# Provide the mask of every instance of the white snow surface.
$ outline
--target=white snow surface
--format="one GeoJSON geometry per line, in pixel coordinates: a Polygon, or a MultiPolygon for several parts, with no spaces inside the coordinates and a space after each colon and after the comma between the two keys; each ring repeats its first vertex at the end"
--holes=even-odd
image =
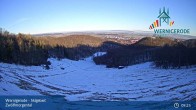
{"type": "Polygon", "coordinates": [[[120,101],[124,100],[135,101],[154,101],[177,100],[192,100],[196,99],[196,66],[188,69],[159,69],[154,67],[151,62],[144,63],[126,67],[122,69],[112,68],[107,68],[103,65],[96,65],[92,60],[92,56],[83,60],[74,61],[67,59],[58,60],[53,58],[48,59],[51,63],[49,70],[44,69],[43,66],[25,66],[12,64],[0,63],[0,95],[63,95],[66,100],[73,101],[85,100],[96,101],[120,101]]]}

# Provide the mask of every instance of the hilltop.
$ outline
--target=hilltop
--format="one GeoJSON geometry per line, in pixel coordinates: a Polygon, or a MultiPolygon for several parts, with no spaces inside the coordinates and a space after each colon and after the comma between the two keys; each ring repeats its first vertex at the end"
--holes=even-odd
{"type": "Polygon", "coordinates": [[[61,59],[65,58],[73,60],[79,60],[87,57],[92,55],[97,52],[107,52],[107,54],[100,57],[95,57],[93,58],[96,64],[103,64],[108,67],[112,67],[127,66],[135,64],[149,61],[153,61],[157,67],[161,67],[165,68],[185,66],[189,67],[190,66],[196,64],[195,55],[196,57],[195,44],[196,44],[194,39],[176,39],[168,37],[159,37],[153,36],[149,37],[145,37],[141,34],[134,36],[129,37],[128,34],[137,35],[133,32],[127,31],[115,31],[97,32],[85,34],[77,35],[79,34],[67,35],[61,37],[49,36],[34,36],[20,33],[16,35],[15,34],[11,34],[7,31],[5,31],[0,33],[0,44],[2,45],[0,48],[0,61],[7,63],[13,63],[25,65],[47,65],[47,68],[50,63],[47,59],[50,58],[54,58],[61,59]]]}

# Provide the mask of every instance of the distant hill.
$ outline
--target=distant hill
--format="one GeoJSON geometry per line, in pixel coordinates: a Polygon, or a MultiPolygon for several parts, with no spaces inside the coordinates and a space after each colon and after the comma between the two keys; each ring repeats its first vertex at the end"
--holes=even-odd
{"type": "MultiPolygon", "coordinates": [[[[109,37],[116,37],[116,35],[123,37],[130,37],[141,38],[150,36],[159,37],[159,35],[155,35],[152,31],[142,31],[138,30],[134,31],[128,30],[102,30],[104,31],[99,30],[101,31],[84,31],[68,32],[59,32],[47,33],[33,34],[33,36],[47,36],[60,37],[72,35],[91,35],[101,37],[107,37],[107,35],[112,35],[109,37]]],[[[162,36],[164,37],[168,37],[176,39],[196,39],[196,36],[187,35],[173,34],[172,35],[162,36]]]]}
{"type": "Polygon", "coordinates": [[[186,47],[193,47],[191,48],[196,47],[196,39],[188,39],[190,40],[186,40],[182,42],[186,47]]]}
{"type": "Polygon", "coordinates": [[[17,34],[11,34],[7,31],[2,31],[4,32],[0,32],[0,62],[11,63],[13,63],[25,65],[38,65],[47,64],[45,65],[51,64],[46,60],[51,57],[52,57],[60,59],[65,58],[73,60],[78,60],[92,55],[96,52],[103,51],[107,51],[108,49],[115,48],[121,45],[123,45],[117,42],[112,42],[111,40],[107,41],[107,39],[98,37],[96,37],[89,35],[71,35],[62,37],[38,36],[37,37],[20,33],[16,35],[17,34]]]}
{"type": "Polygon", "coordinates": [[[196,64],[196,46],[195,48],[196,41],[195,39],[185,40],[186,41],[182,40],[168,38],[158,37],[145,37],[147,38],[143,38],[136,43],[131,45],[119,47],[119,48],[108,50],[106,54],[102,56],[94,57],[93,61],[94,60],[96,64],[103,64],[107,66],[108,67],[122,67],[136,64],[151,61],[155,62],[154,63],[157,67],[166,68],[181,68],[179,67],[184,66],[188,67],[196,64]]]}
{"type": "Polygon", "coordinates": [[[176,44],[182,40],[177,40],[172,38],[164,37],[146,37],[144,38],[143,38],[136,43],[135,45],[138,46],[156,46],[154,47],[159,46],[170,45],[171,46],[176,44]]]}
{"type": "Polygon", "coordinates": [[[73,35],[69,34],[63,35],[65,34],[58,33],[61,37],[54,36],[56,34],[46,34],[47,36],[35,36],[23,34],[11,34],[7,31],[2,31],[0,34],[0,61],[8,63],[14,63],[26,65],[32,65],[51,64],[46,60],[51,57],[60,59],[65,58],[73,60],[78,60],[92,55],[96,52],[107,52],[107,54],[99,57],[94,57],[95,64],[104,64],[108,67],[113,67],[126,66],[130,65],[144,62],[149,61],[154,61],[156,65],[160,66],[164,65],[171,66],[170,64],[175,67],[182,66],[186,65],[187,66],[195,64],[194,56],[196,56],[195,51],[196,40],[194,39],[184,40],[186,39],[177,39],[173,38],[152,36],[150,37],[145,37],[145,33],[151,34],[147,32],[121,31],[108,31],[90,32],[86,32],[80,35],[79,33],[73,35]]]}

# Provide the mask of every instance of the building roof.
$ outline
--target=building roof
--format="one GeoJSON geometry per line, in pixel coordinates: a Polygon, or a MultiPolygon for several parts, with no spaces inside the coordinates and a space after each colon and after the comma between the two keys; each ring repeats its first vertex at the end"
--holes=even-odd
{"type": "Polygon", "coordinates": [[[165,12],[165,11],[161,13],[158,17],[159,18],[170,18],[168,14],[165,12]]]}

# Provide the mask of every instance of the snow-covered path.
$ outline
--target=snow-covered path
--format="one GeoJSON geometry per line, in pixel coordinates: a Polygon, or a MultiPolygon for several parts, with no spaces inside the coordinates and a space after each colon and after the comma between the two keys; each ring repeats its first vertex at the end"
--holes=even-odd
{"type": "Polygon", "coordinates": [[[95,65],[91,58],[86,58],[88,59],[78,61],[74,61],[66,59],[60,61],[51,58],[50,60],[52,64],[49,70],[45,70],[42,66],[27,66],[27,67],[19,65],[0,63],[0,95],[61,95],[65,96],[65,99],[73,101],[80,100],[102,100],[107,101],[126,100],[135,101],[133,100],[144,101],[183,100],[191,100],[196,99],[196,67],[188,69],[158,69],[153,67],[151,62],[130,66],[126,68],[120,69],[110,68],[106,68],[102,65],[95,65]]]}

